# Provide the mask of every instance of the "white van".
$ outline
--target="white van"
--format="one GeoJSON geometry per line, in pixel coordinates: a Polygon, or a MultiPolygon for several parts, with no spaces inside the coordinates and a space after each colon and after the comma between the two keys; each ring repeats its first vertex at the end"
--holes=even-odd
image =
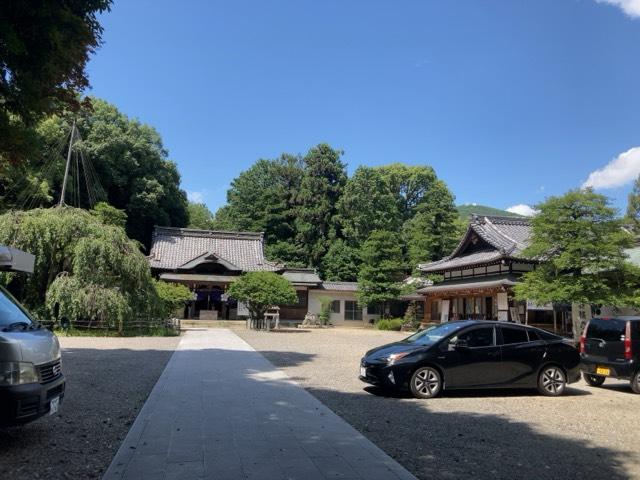
{"type": "MultiPolygon", "coordinates": [[[[31,317],[30,315],[4,288],[0,287],[0,426],[18,425],[31,421],[48,414],[56,414],[64,397],[65,379],[62,372],[60,347],[57,337],[31,317]]],[[[0,270],[33,273],[35,256],[13,248],[0,246],[0,270]]]]}

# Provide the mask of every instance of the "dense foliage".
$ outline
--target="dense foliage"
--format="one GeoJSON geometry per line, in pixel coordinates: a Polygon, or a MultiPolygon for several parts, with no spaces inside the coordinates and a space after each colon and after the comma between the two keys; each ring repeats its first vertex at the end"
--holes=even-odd
{"type": "Polygon", "coordinates": [[[362,265],[358,277],[358,298],[360,303],[364,305],[381,305],[384,313],[386,303],[397,298],[404,291],[402,282],[406,267],[401,248],[400,238],[398,234],[381,230],[373,231],[364,243],[361,250],[362,265]]]}
{"type": "Polygon", "coordinates": [[[262,319],[268,308],[275,305],[281,305],[294,304],[297,299],[296,292],[291,283],[281,275],[271,272],[250,272],[244,274],[237,280],[231,284],[227,292],[230,297],[247,304],[251,319],[262,319]]]}
{"type": "Polygon", "coordinates": [[[35,255],[36,261],[34,274],[3,273],[0,278],[21,301],[41,317],[65,317],[75,322],[91,323],[121,330],[126,327],[126,321],[150,318],[158,314],[159,303],[152,281],[148,261],[140,251],[138,244],[127,237],[123,229],[117,226],[103,223],[99,217],[84,210],[68,207],[51,209],[35,209],[23,212],[11,212],[0,216],[0,244],[12,245],[35,255]]]}
{"type": "Polygon", "coordinates": [[[210,230],[214,228],[214,217],[212,213],[204,203],[188,202],[188,213],[189,219],[188,228],[210,230]]]}
{"type": "Polygon", "coordinates": [[[340,152],[325,144],[319,144],[302,157],[285,154],[275,160],[260,160],[233,181],[227,195],[228,203],[215,213],[214,224],[216,229],[265,231],[265,252],[269,258],[293,266],[309,266],[317,268],[326,280],[356,281],[361,266],[360,249],[374,230],[401,233],[398,242],[409,273],[417,264],[439,258],[449,253],[461,234],[462,223],[458,218],[452,194],[429,166],[410,166],[398,163],[380,167],[359,166],[349,179],[340,152]]]}
{"type": "MultiPolygon", "coordinates": [[[[180,189],[180,177],[175,164],[168,159],[160,136],[155,129],[128,117],[103,100],[92,99],[90,107],[86,106],[76,113],[49,117],[38,125],[37,131],[42,153],[20,164],[10,166],[0,174],[0,181],[3,185],[0,207],[6,210],[10,208],[49,207],[58,201],[63,180],[66,157],[63,150],[74,118],[82,140],[76,146],[92,164],[96,175],[80,176],[81,184],[89,183],[95,194],[114,207],[127,212],[126,231],[129,236],[149,247],[153,225],[184,227],[188,222],[187,200],[185,192],[180,189]]],[[[81,200],[79,207],[90,208],[86,200],[81,200]]]]}
{"type": "Polygon", "coordinates": [[[628,202],[626,214],[626,220],[636,236],[640,236],[640,175],[634,182],[633,188],[628,197],[628,202]]]}
{"type": "Polygon", "coordinates": [[[192,299],[192,294],[187,286],[180,284],[167,282],[160,280],[154,281],[155,290],[162,304],[162,309],[163,317],[166,318],[178,315],[181,319],[182,313],[181,309],[184,308],[186,302],[192,299]]]}
{"type": "Polygon", "coordinates": [[[64,108],[78,109],[79,103],[77,94],[89,86],[85,68],[90,56],[101,43],[102,29],[96,15],[110,9],[111,0],[54,1],[48,0],[30,0],[29,2],[15,1],[4,1],[0,3],[0,169],[3,161],[15,163],[24,159],[32,150],[34,138],[31,126],[44,115],[59,112],[64,108]]]}
{"type": "MultiPolygon", "coordinates": [[[[616,217],[616,210],[611,208],[606,197],[587,189],[570,191],[563,196],[551,197],[536,207],[540,213],[533,217],[530,245],[522,254],[528,257],[536,258],[541,261],[535,270],[524,275],[522,282],[514,288],[519,299],[529,299],[541,304],[551,302],[596,305],[626,306],[639,304],[636,293],[640,280],[640,271],[628,261],[624,250],[632,245],[633,237],[622,228],[622,220],[616,217]]],[[[579,336],[582,326],[574,324],[574,335],[579,336]]]]}

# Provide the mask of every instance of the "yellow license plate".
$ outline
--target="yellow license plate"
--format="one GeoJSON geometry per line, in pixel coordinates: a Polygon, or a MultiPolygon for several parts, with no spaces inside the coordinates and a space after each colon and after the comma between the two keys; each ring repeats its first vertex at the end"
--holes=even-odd
{"type": "Polygon", "coordinates": [[[608,376],[610,373],[610,368],[598,367],[596,369],[596,374],[599,375],[608,376]]]}

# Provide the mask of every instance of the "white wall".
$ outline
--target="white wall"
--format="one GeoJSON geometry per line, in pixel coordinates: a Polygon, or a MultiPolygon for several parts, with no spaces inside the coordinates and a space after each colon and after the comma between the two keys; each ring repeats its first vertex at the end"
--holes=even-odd
{"type": "Polygon", "coordinates": [[[362,309],[363,322],[352,320],[344,320],[345,306],[345,301],[358,301],[355,292],[317,290],[309,289],[309,312],[318,315],[321,313],[321,303],[320,299],[323,297],[328,297],[332,300],[336,300],[340,301],[340,313],[331,313],[330,322],[335,325],[349,325],[358,326],[370,324],[369,320],[379,318],[379,315],[373,315],[367,314],[366,308],[362,309]]]}

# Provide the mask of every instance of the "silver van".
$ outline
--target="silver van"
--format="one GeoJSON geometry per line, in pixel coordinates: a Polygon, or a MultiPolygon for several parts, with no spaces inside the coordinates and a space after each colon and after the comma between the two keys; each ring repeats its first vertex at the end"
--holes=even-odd
{"type": "MultiPolygon", "coordinates": [[[[18,425],[34,420],[44,415],[57,413],[63,399],[65,388],[65,379],[62,372],[60,346],[56,336],[36,321],[30,315],[4,288],[0,287],[0,426],[18,425]]],[[[0,246],[0,271],[9,271],[33,273],[35,256],[13,248],[0,246]]]]}

